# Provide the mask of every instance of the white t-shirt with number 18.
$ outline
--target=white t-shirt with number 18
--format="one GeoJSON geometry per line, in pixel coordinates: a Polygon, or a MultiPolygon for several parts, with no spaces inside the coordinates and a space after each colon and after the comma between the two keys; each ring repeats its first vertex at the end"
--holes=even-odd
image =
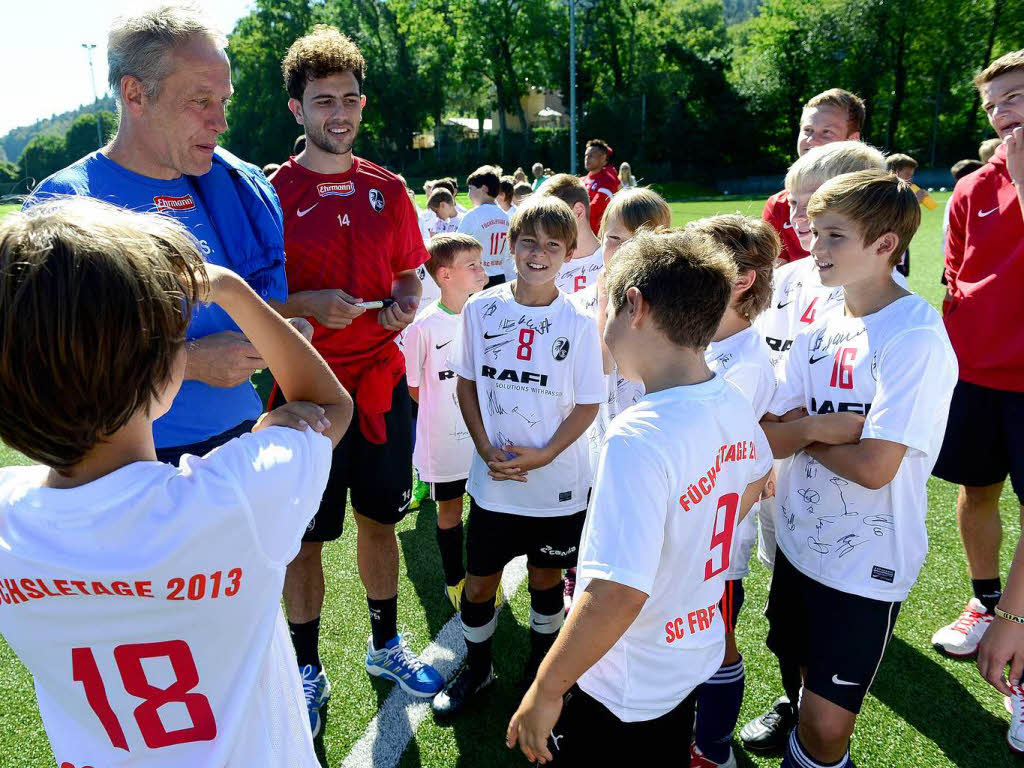
{"type": "Polygon", "coordinates": [[[273,427],[232,440],[204,457],[184,456],[179,467],[153,461],[133,463],[73,490],[41,487],[46,467],[12,467],[0,471],[0,632],[33,676],[40,712],[58,765],[167,768],[186,766],[309,768],[317,767],[297,665],[280,604],[285,568],[299,551],[301,538],[318,507],[331,466],[331,441],[315,432],[273,427]]]}
{"type": "Polygon", "coordinates": [[[580,677],[578,685],[624,722],[652,720],[670,711],[719,668],[725,652],[724,625],[718,615],[741,498],[747,486],[767,474],[772,464],[771,450],[748,401],[718,374],[707,382],[650,393],[618,416],[608,428],[581,543],[575,596],[579,597],[594,578],[613,581],[645,593],[649,597],[630,627],[598,662],[580,677]]]}
{"type": "Polygon", "coordinates": [[[481,245],[483,266],[488,277],[502,275],[508,280],[514,279],[514,271],[509,254],[507,238],[509,216],[495,203],[487,203],[474,208],[463,215],[457,231],[474,237],[481,245]]]}
{"type": "MultiPolygon", "coordinates": [[[[457,376],[474,381],[485,432],[494,447],[508,446],[543,447],[549,443],[554,433],[577,404],[599,404],[606,398],[600,345],[595,321],[583,314],[560,293],[549,306],[526,306],[515,302],[510,282],[473,295],[463,309],[461,322],[449,361],[457,376]]],[[[488,468],[474,451],[467,490],[480,507],[491,511],[542,517],[575,514],[586,508],[591,476],[586,441],[577,440],[546,466],[529,471],[527,482],[495,481],[488,476],[488,468]]]]}

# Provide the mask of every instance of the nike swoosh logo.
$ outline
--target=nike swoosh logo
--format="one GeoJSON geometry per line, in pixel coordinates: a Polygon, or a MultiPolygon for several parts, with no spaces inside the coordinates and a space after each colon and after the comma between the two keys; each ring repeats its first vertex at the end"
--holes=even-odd
{"type": "Polygon", "coordinates": [[[297,217],[303,217],[315,208],[319,203],[319,201],[308,208],[304,210],[297,210],[297,217]]]}
{"type": "Polygon", "coordinates": [[[490,334],[485,331],[484,336],[485,339],[491,339],[500,337],[508,334],[510,332],[505,332],[494,334],[490,334]]]}
{"type": "Polygon", "coordinates": [[[435,345],[435,348],[438,350],[446,346],[452,342],[450,341],[440,345],[435,345]]]}
{"type": "Polygon", "coordinates": [[[792,229],[792,224],[788,222],[785,222],[783,225],[783,229],[792,229]]]}
{"type": "Polygon", "coordinates": [[[998,206],[994,208],[987,211],[979,211],[978,214],[979,218],[985,217],[997,211],[999,208],[998,206]]]}
{"type": "Polygon", "coordinates": [[[837,675],[834,674],[832,677],[832,682],[837,685],[852,686],[856,686],[860,684],[855,682],[850,682],[839,679],[837,675]]]}
{"type": "Polygon", "coordinates": [[[813,356],[809,358],[809,364],[813,364],[827,358],[831,356],[826,354],[818,357],[813,357],[813,356]]]}
{"type": "Polygon", "coordinates": [[[408,500],[403,504],[399,507],[398,511],[401,512],[405,511],[410,505],[411,503],[411,498],[408,500]]]}
{"type": "Polygon", "coordinates": [[[791,304],[793,300],[782,303],[777,303],[777,309],[782,309],[791,304]]]}

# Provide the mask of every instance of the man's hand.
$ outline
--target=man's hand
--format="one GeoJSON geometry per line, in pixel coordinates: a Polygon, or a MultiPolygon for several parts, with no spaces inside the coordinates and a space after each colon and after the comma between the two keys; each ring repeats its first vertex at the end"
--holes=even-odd
{"type": "Polygon", "coordinates": [[[353,297],[341,289],[324,289],[304,292],[302,305],[306,316],[310,316],[323,326],[333,329],[342,329],[351,324],[353,320],[363,314],[367,310],[356,305],[363,299],[353,297]]]}
{"type": "Polygon", "coordinates": [[[977,663],[979,671],[984,679],[1004,695],[1011,696],[1010,685],[1019,685],[1024,669],[1024,625],[997,617],[985,632],[979,645],[977,663]],[[1009,685],[1003,673],[1008,664],[1010,668],[1009,685]]]}
{"type": "Polygon", "coordinates": [[[1004,140],[1007,150],[1007,170],[1013,182],[1020,190],[1024,185],[1024,128],[1018,126],[1004,140]]]}
{"type": "Polygon", "coordinates": [[[509,724],[506,736],[506,744],[509,749],[514,748],[518,742],[520,749],[527,758],[542,765],[552,760],[553,756],[547,746],[548,738],[557,722],[563,706],[562,697],[542,694],[535,681],[525,695],[509,724]]]}
{"type": "Polygon", "coordinates": [[[254,347],[241,333],[233,331],[223,331],[200,338],[186,344],[187,359],[184,379],[189,380],[196,380],[211,386],[228,388],[236,386],[248,380],[256,370],[266,367],[266,364],[254,347]]]}
{"type": "Polygon", "coordinates": [[[403,297],[378,312],[378,323],[385,329],[398,332],[404,330],[415,318],[415,313],[419,303],[419,296],[412,295],[403,297]]]}
{"type": "Polygon", "coordinates": [[[251,431],[256,432],[272,426],[282,426],[301,431],[311,428],[318,432],[322,432],[331,425],[325,414],[324,408],[317,404],[309,402],[297,401],[290,402],[261,415],[256,424],[251,431]]]}
{"type": "Polygon", "coordinates": [[[314,331],[312,324],[304,318],[300,317],[288,318],[288,321],[307,341],[312,342],[314,331]]]}

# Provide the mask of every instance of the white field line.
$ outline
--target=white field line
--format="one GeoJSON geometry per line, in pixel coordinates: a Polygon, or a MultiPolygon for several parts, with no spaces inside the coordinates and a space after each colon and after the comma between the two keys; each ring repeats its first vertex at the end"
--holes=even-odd
{"type": "MultiPolygon", "coordinates": [[[[394,768],[423,719],[430,713],[430,699],[411,697],[396,684],[379,710],[341,764],[340,768],[394,768]]],[[[420,659],[433,666],[447,681],[461,664],[466,653],[460,616],[456,614],[442,628],[435,639],[420,654],[420,659]]],[[[502,581],[506,600],[510,600],[526,576],[526,561],[524,556],[515,559],[504,570],[502,581]]]]}

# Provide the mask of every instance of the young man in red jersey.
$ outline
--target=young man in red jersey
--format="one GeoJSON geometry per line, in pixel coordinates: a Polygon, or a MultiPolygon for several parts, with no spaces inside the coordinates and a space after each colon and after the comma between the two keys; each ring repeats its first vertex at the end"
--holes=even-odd
{"type": "MultiPolygon", "coordinates": [[[[845,90],[833,88],[816,95],[805,104],[802,112],[797,141],[797,153],[800,158],[811,148],[837,141],[850,140],[859,140],[865,117],[865,104],[859,97],[845,90]]],[[[762,212],[762,219],[769,222],[779,234],[782,241],[781,262],[795,261],[810,254],[802,247],[790,221],[790,208],[787,190],[783,189],[768,199],[762,212]]]]}
{"type": "Polygon", "coordinates": [[[584,158],[584,164],[588,173],[581,179],[588,192],[590,203],[590,226],[595,235],[599,233],[602,216],[611,198],[620,189],[621,185],[615,166],[609,164],[613,151],[607,143],[600,139],[592,139],[587,142],[584,158]]]}
{"type": "MultiPolygon", "coordinates": [[[[933,646],[960,658],[974,654],[983,635],[992,624],[1007,621],[993,616],[1002,597],[999,558],[1002,530],[998,502],[1007,475],[1018,499],[1024,506],[1024,335],[1019,314],[1019,295],[1024,273],[1024,49],[994,60],[975,80],[989,121],[1003,143],[984,167],[958,182],[950,202],[945,267],[948,294],[943,306],[945,324],[959,362],[959,379],[954,393],[945,440],[933,474],[959,485],[957,515],[974,594],[957,620],[934,633],[933,646]]],[[[1011,726],[1010,744],[1024,752],[1024,727],[1019,723],[1024,701],[1019,688],[1015,688],[1016,734],[1011,726]]]]}
{"type": "Polygon", "coordinates": [[[330,690],[318,653],[319,620],[324,594],[321,546],[340,537],[349,491],[357,527],[357,554],[360,576],[366,591],[372,634],[367,645],[366,668],[370,674],[392,680],[414,696],[434,696],[444,681],[408,649],[397,631],[398,546],[393,526],[406,515],[411,501],[412,453],[411,409],[402,352],[393,339],[412,321],[422,293],[416,269],[428,260],[411,201],[399,177],[352,154],[366,97],[360,92],[366,63],[355,44],[334,28],[318,24],[310,35],[294,41],[282,64],[291,110],[307,136],[306,150],[284,163],[273,180],[284,210],[289,294],[284,314],[310,318],[315,328],[313,344],[354,396],[356,418],[334,453],[330,478],[318,512],[304,538],[299,556],[289,566],[283,596],[306,692],[312,727],[317,728],[320,708],[330,690]]]}

